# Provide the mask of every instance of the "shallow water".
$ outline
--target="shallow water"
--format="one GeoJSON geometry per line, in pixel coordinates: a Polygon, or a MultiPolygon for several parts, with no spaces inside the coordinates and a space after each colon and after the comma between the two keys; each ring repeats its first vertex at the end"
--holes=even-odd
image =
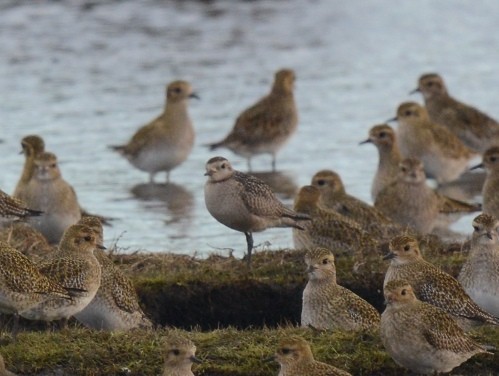
{"type": "MultiPolygon", "coordinates": [[[[64,178],[75,187],[81,203],[87,210],[116,218],[113,227],[104,230],[109,242],[119,239],[118,245],[127,251],[142,250],[205,254],[218,249],[234,249],[236,255],[242,255],[246,247],[244,236],[217,223],[206,211],[203,198],[204,162],[214,155],[201,145],[221,139],[229,130],[239,112],[268,92],[275,70],[291,66],[297,73],[296,98],[300,113],[299,131],[278,156],[278,185],[286,184],[286,191],[308,183],[317,169],[330,168],[340,173],[349,192],[369,201],[370,184],[377,162],[377,153],[373,146],[358,146],[372,125],[393,117],[398,103],[411,99],[422,102],[420,97],[408,95],[422,72],[435,71],[443,75],[452,94],[499,118],[499,77],[499,35],[495,32],[499,3],[494,1],[425,1],[411,2],[375,1],[221,1],[205,2],[183,1],[104,1],[100,2],[39,0],[35,3],[8,1],[0,3],[0,49],[4,61],[0,66],[1,116],[1,167],[0,188],[12,193],[23,164],[19,142],[24,135],[35,133],[43,136],[49,149],[58,155],[64,178]],[[197,133],[196,145],[189,159],[172,173],[171,186],[147,186],[148,177],[105,146],[125,142],[137,128],[160,113],[163,105],[165,84],[176,79],[189,79],[202,99],[190,102],[190,111],[197,133]]],[[[255,235],[255,243],[277,248],[292,246],[291,229],[272,229],[255,235]]],[[[253,166],[257,171],[269,171],[271,158],[262,156],[254,159],[253,166]]],[[[219,151],[239,169],[246,170],[246,161],[227,151],[219,151]]],[[[454,226],[458,231],[469,232],[471,215],[454,226]]]]}

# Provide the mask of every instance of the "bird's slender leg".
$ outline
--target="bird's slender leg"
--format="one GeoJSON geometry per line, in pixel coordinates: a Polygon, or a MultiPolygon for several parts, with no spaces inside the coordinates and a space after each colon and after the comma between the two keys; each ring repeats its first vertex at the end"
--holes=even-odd
{"type": "Polygon", "coordinates": [[[167,171],[166,174],[166,183],[168,184],[170,181],[170,171],[167,171]]]}
{"type": "Polygon", "coordinates": [[[19,315],[16,313],[14,313],[14,319],[12,331],[12,336],[14,340],[15,342],[17,338],[17,334],[19,330],[19,315]]]}
{"type": "Polygon", "coordinates": [[[253,245],[253,240],[252,233],[250,232],[244,232],[245,236],[246,236],[247,246],[247,260],[248,266],[251,270],[251,260],[253,245]]]}
{"type": "Polygon", "coordinates": [[[272,172],[276,172],[276,157],[275,153],[272,153],[272,165],[271,163],[272,168],[272,172]]]}
{"type": "Polygon", "coordinates": [[[248,171],[249,172],[253,171],[252,170],[251,161],[251,157],[248,157],[247,161],[248,171]]]}

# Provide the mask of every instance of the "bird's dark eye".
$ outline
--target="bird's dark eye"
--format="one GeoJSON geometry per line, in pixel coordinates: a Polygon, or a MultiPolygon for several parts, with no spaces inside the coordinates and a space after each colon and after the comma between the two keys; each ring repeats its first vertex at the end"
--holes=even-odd
{"type": "Polygon", "coordinates": [[[89,235],[88,235],[84,237],[84,240],[87,241],[87,242],[92,240],[92,237],[89,235]]]}
{"type": "Polygon", "coordinates": [[[428,82],[427,85],[428,87],[432,87],[433,86],[433,82],[428,82]]]}
{"type": "Polygon", "coordinates": [[[401,295],[405,296],[407,294],[407,290],[405,289],[404,288],[401,292],[401,295]]]}
{"type": "Polygon", "coordinates": [[[411,246],[408,245],[404,246],[404,250],[407,251],[411,250],[410,249],[410,247],[411,246]]]}
{"type": "Polygon", "coordinates": [[[292,351],[288,348],[283,348],[282,351],[283,354],[288,354],[292,351]]]}
{"type": "Polygon", "coordinates": [[[221,166],[222,169],[225,169],[226,168],[226,164],[224,163],[222,163],[221,166]]]}
{"type": "Polygon", "coordinates": [[[322,260],[323,265],[324,264],[328,264],[328,259],[326,258],[322,260]]]}
{"type": "Polygon", "coordinates": [[[406,110],[404,114],[406,116],[410,116],[412,113],[412,111],[408,110],[406,110]]]}
{"type": "Polygon", "coordinates": [[[387,135],[386,132],[380,132],[379,135],[380,139],[381,138],[387,137],[385,136],[387,135]]]}
{"type": "Polygon", "coordinates": [[[479,231],[479,227],[477,226],[473,226],[474,231],[477,232],[479,231]]]}
{"type": "Polygon", "coordinates": [[[175,88],[174,91],[176,93],[181,93],[182,89],[181,91],[181,88],[175,88]]]}
{"type": "Polygon", "coordinates": [[[177,349],[173,349],[171,352],[175,355],[178,356],[180,353],[181,352],[177,349]]]}
{"type": "Polygon", "coordinates": [[[495,156],[491,156],[490,159],[491,162],[495,162],[497,159],[495,156]]]}
{"type": "Polygon", "coordinates": [[[405,173],[406,171],[407,173],[407,168],[403,167],[401,167],[401,171],[405,173]]]}
{"type": "Polygon", "coordinates": [[[319,186],[322,186],[326,184],[325,180],[321,179],[322,180],[318,180],[317,183],[319,186]]]}
{"type": "Polygon", "coordinates": [[[56,168],[57,165],[54,163],[49,166],[52,168],[56,168]]]}

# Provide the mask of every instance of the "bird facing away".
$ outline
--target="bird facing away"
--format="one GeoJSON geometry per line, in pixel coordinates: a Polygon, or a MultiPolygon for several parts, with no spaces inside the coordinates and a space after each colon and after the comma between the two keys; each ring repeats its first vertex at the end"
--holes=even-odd
{"type": "Polygon", "coordinates": [[[7,370],[5,364],[4,360],[2,355],[0,355],[0,376],[15,376],[17,375],[7,370]]]}
{"type": "Polygon", "coordinates": [[[173,335],[165,340],[164,370],[162,376],[194,376],[191,370],[192,363],[201,363],[201,360],[195,356],[196,346],[188,339],[177,335],[173,335]]]}
{"type": "Polygon", "coordinates": [[[19,199],[24,201],[26,198],[26,192],[27,186],[29,182],[33,176],[35,169],[35,158],[41,153],[45,151],[45,145],[44,141],[40,136],[36,135],[29,135],[24,137],[21,141],[22,152],[25,157],[25,161],[21,175],[19,180],[14,191],[13,196],[19,199]]]}
{"type": "Polygon", "coordinates": [[[275,78],[271,92],[239,115],[232,130],[222,141],[208,145],[211,151],[223,146],[233,152],[246,158],[250,172],[251,170],[251,159],[254,155],[263,154],[272,154],[272,172],[276,167],[276,153],[288,140],[296,130],[298,122],[298,114],[293,93],[295,78],[294,70],[282,69],[275,73],[275,78]]]}
{"type": "Polygon", "coordinates": [[[491,146],[498,143],[499,139],[499,123],[484,113],[469,105],[463,103],[455,99],[449,95],[445,84],[441,76],[435,73],[423,74],[419,79],[418,86],[412,93],[417,92],[421,92],[424,98],[426,108],[430,117],[433,122],[443,125],[453,132],[462,142],[470,148],[480,153],[484,153],[491,146]]]}
{"type": "Polygon", "coordinates": [[[79,225],[72,225],[65,232],[57,250],[50,259],[37,265],[41,272],[54,280],[72,293],[72,300],[56,298],[47,300],[20,314],[27,319],[50,321],[61,319],[67,319],[83,309],[94,297],[100,285],[101,269],[100,265],[93,253],[96,248],[105,248],[100,244],[98,244],[94,231],[87,226],[79,225]]]}
{"type": "Polygon", "coordinates": [[[499,183],[499,147],[497,146],[487,149],[482,158],[482,162],[471,169],[481,168],[485,168],[487,175],[482,189],[483,203],[483,212],[494,216],[498,219],[499,215],[499,195],[498,191],[499,183]]]}
{"type": "Polygon", "coordinates": [[[334,255],[327,249],[317,248],[307,252],[305,256],[305,262],[307,266],[308,282],[303,292],[303,301],[301,317],[301,326],[306,327],[310,326],[319,330],[329,329],[334,330],[355,331],[379,327],[380,316],[376,309],[363,299],[351,291],[337,284],[335,261],[334,255]]]}
{"type": "Polygon", "coordinates": [[[328,364],[321,362],[315,360],[309,344],[306,340],[298,336],[289,336],[281,340],[278,346],[276,353],[269,359],[277,361],[280,365],[280,370],[278,376],[351,376],[351,374],[345,371],[328,364]]]}
{"type": "Polygon", "coordinates": [[[391,261],[385,276],[384,287],[391,281],[402,279],[407,281],[412,287],[416,296],[421,300],[440,308],[453,316],[465,327],[470,324],[485,323],[499,325],[499,318],[495,317],[481,309],[470,297],[456,279],[423,259],[416,239],[406,235],[393,238],[389,245],[390,252],[383,258],[391,261]]]}
{"type": "Polygon", "coordinates": [[[467,213],[481,210],[480,205],[468,204],[439,194],[429,187],[426,183],[426,177],[424,172],[423,165],[418,159],[410,158],[402,160],[399,166],[399,173],[397,180],[380,192],[374,204],[374,206],[386,216],[395,222],[402,226],[406,226],[422,234],[426,234],[431,232],[435,226],[438,217],[440,213],[467,213]]]}
{"type": "Polygon", "coordinates": [[[392,237],[396,235],[400,232],[400,227],[390,220],[377,209],[372,206],[353,196],[349,195],[346,191],[340,176],[336,172],[329,170],[322,170],[313,175],[311,184],[320,190],[320,204],[329,209],[333,210],[342,215],[349,218],[359,224],[362,229],[377,238],[392,237]]]}
{"type": "Polygon", "coordinates": [[[18,316],[35,306],[51,298],[59,297],[63,300],[69,300],[70,296],[65,288],[50,278],[41,273],[37,268],[28,258],[5,242],[0,241],[0,263],[2,266],[0,269],[0,313],[14,314],[15,318],[13,332],[15,336],[17,329],[18,316]]]}
{"type": "Polygon", "coordinates": [[[410,284],[404,280],[393,280],[384,286],[385,301],[387,305],[381,316],[380,335],[384,346],[388,353],[397,364],[419,374],[430,374],[450,371],[473,356],[480,353],[487,353],[486,349],[466,335],[449,314],[438,308],[418,300],[410,284]]]}
{"type": "Polygon", "coordinates": [[[248,265],[251,265],[251,254],[253,247],[253,240],[252,233],[261,231],[273,227],[292,227],[299,230],[304,230],[300,221],[310,220],[308,215],[300,214],[286,207],[277,199],[269,186],[261,180],[233,169],[229,161],[222,157],[213,157],[206,164],[206,176],[208,176],[204,189],[206,206],[210,214],[219,222],[230,228],[244,233],[247,241],[248,265]]]}
{"type": "Polygon", "coordinates": [[[398,120],[397,137],[398,143],[402,156],[406,158],[418,158],[423,162],[427,175],[434,178],[439,184],[448,182],[457,179],[468,167],[468,161],[476,155],[462,143],[460,139],[447,128],[441,125],[431,121],[425,108],[417,103],[413,102],[404,102],[397,108],[397,115],[393,120],[398,120]]]}
{"type": "Polygon", "coordinates": [[[26,204],[34,209],[41,210],[43,215],[36,218],[32,218],[28,221],[33,227],[41,232],[51,244],[58,243],[62,235],[67,228],[77,222],[81,218],[80,208],[75,191],[62,177],[57,161],[57,157],[52,153],[44,152],[35,157],[35,168],[33,176],[26,187],[25,198],[26,204]]]}
{"type": "Polygon", "coordinates": [[[303,186],[295,199],[294,209],[295,211],[309,215],[311,220],[302,224],[305,231],[300,231],[293,229],[293,239],[295,248],[309,250],[319,247],[331,250],[336,256],[347,254],[352,255],[371,254],[376,253],[378,246],[377,241],[371,237],[354,221],[331,210],[325,208],[320,205],[320,190],[313,186],[303,186]]]}
{"type": "Polygon", "coordinates": [[[473,225],[474,231],[472,236],[470,252],[468,258],[464,264],[459,275],[458,280],[469,295],[481,308],[495,316],[499,316],[499,221],[493,216],[486,214],[481,214],[473,220],[473,225]]]}
{"type": "Polygon", "coordinates": [[[146,125],[140,127],[127,144],[118,146],[110,146],[110,148],[119,152],[135,167],[149,173],[150,183],[154,182],[154,178],[157,172],[165,171],[167,183],[169,179],[170,171],[186,160],[190,153],[194,144],[195,132],[187,110],[188,98],[198,98],[188,82],[179,80],[170,83],[166,89],[166,102],[163,113],[146,125]]]}
{"type": "MultiPolygon", "coordinates": [[[[87,327],[100,330],[117,331],[124,331],[139,327],[142,328],[151,328],[152,324],[139,306],[137,294],[133,285],[129,278],[116,266],[103,250],[96,248],[93,253],[101,265],[101,274],[100,285],[95,296],[89,304],[79,312],[75,314],[75,318],[87,327]]],[[[78,224],[87,226],[93,230],[98,244],[103,244],[103,230],[101,221],[96,217],[88,216],[81,219],[78,224]]]]}
{"type": "Polygon", "coordinates": [[[0,190],[0,217],[6,220],[24,219],[28,217],[39,216],[43,213],[40,211],[27,208],[25,204],[19,199],[10,196],[6,193],[0,190]]]}
{"type": "Polygon", "coordinates": [[[359,144],[372,143],[378,148],[379,159],[378,166],[371,188],[371,198],[375,201],[379,192],[397,179],[399,168],[399,164],[402,160],[395,133],[392,127],[386,124],[380,124],[372,127],[369,132],[369,138],[359,144]]]}

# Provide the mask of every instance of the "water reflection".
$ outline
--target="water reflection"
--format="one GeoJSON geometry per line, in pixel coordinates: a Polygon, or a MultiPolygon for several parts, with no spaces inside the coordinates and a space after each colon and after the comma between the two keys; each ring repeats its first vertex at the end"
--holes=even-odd
{"type": "Polygon", "coordinates": [[[285,199],[290,199],[294,198],[297,192],[298,188],[295,182],[292,177],[283,172],[276,171],[274,172],[271,171],[267,172],[251,172],[250,174],[260,179],[270,186],[273,192],[285,199]]]}
{"type": "Polygon", "coordinates": [[[168,224],[181,224],[185,230],[185,225],[190,226],[192,221],[194,205],[194,197],[192,193],[184,187],[178,184],[172,183],[142,183],[137,185],[136,185],[131,189],[131,193],[139,200],[149,202],[155,201],[160,203],[160,205],[153,205],[152,208],[166,208],[171,217],[165,221],[168,224]]]}

